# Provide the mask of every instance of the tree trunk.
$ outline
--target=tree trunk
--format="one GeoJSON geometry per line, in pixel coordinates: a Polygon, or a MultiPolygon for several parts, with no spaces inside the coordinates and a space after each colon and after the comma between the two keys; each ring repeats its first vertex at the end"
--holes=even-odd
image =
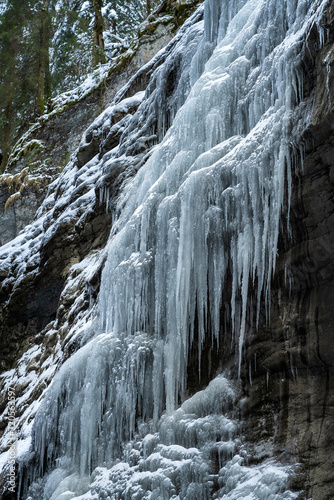
{"type": "Polygon", "coordinates": [[[1,163],[0,167],[0,171],[3,172],[6,166],[9,154],[10,148],[11,139],[12,125],[13,103],[13,87],[12,87],[9,94],[7,104],[5,110],[5,115],[6,121],[4,127],[4,133],[3,137],[4,142],[3,146],[1,163]]]}
{"type": "Polygon", "coordinates": [[[49,63],[50,28],[49,0],[44,0],[41,15],[40,39],[39,56],[39,65],[38,84],[37,101],[36,106],[38,115],[44,114],[47,101],[51,96],[51,87],[49,63]]]}
{"type": "Polygon", "coordinates": [[[7,75],[9,84],[6,90],[6,102],[4,110],[5,117],[5,121],[3,129],[2,159],[0,167],[0,171],[3,172],[6,166],[10,150],[12,135],[13,111],[13,106],[15,74],[15,67],[17,51],[17,41],[13,40],[9,47],[9,55],[10,53],[8,71],[7,75]]]}
{"type": "Polygon", "coordinates": [[[94,16],[93,42],[93,67],[95,67],[100,63],[105,64],[106,60],[104,49],[103,30],[103,19],[101,10],[102,8],[102,0],[93,0],[94,16]]]}
{"type": "Polygon", "coordinates": [[[151,0],[147,0],[146,4],[147,6],[147,16],[149,16],[151,12],[152,9],[151,0]]]}
{"type": "MultiPolygon", "coordinates": [[[[111,30],[113,34],[116,34],[117,30],[117,21],[115,17],[113,17],[112,20],[111,25],[112,29],[111,30]]],[[[114,0],[112,3],[112,8],[116,13],[117,11],[116,3],[114,0]]]]}

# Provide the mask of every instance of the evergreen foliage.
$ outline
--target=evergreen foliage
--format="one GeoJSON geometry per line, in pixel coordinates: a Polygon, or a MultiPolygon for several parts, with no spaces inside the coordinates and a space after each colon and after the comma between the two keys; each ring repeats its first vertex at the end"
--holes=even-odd
{"type": "Polygon", "coordinates": [[[29,22],[31,19],[32,3],[28,2],[23,4],[18,0],[9,0],[4,11],[1,16],[0,45],[0,104],[1,108],[0,123],[0,139],[3,146],[3,156],[5,161],[8,154],[9,144],[14,130],[20,127],[23,115],[25,114],[24,120],[30,118],[23,110],[32,108],[31,104],[32,94],[31,95],[33,65],[35,61],[31,50],[33,43],[29,22]]]}
{"type": "Polygon", "coordinates": [[[159,4],[160,0],[26,0],[3,0],[0,4],[0,146],[3,155],[2,168],[4,168],[11,144],[36,118],[47,111],[50,98],[81,83],[87,74],[98,65],[106,62],[127,49],[137,32],[139,24],[146,18],[149,12],[159,4]]]}

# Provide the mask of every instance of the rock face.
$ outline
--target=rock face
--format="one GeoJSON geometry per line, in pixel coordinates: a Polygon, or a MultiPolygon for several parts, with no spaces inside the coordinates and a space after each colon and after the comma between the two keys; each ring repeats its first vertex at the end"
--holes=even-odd
{"type": "Polygon", "coordinates": [[[32,188],[28,189],[23,193],[21,193],[19,198],[13,202],[13,203],[5,212],[4,208],[11,197],[13,195],[7,186],[0,187],[0,205],[2,208],[2,212],[0,221],[0,246],[14,239],[17,235],[27,224],[31,222],[46,193],[43,191],[41,192],[40,188],[36,189],[32,188]]]}
{"type": "MultiPolygon", "coordinates": [[[[302,114],[303,119],[311,109],[306,129],[302,125],[300,141],[304,144],[305,157],[298,163],[293,181],[290,217],[291,233],[284,232],[280,241],[276,275],[272,287],[270,325],[261,324],[258,331],[251,337],[245,355],[247,368],[243,376],[243,382],[249,405],[245,411],[245,426],[254,443],[270,436],[281,459],[290,463],[299,462],[300,474],[296,479],[296,486],[305,488],[305,498],[316,500],[330,500],[334,494],[334,476],[332,464],[334,450],[333,417],[333,403],[334,315],[332,306],[334,298],[334,208],[333,185],[334,146],[332,105],[334,92],[332,69],[328,70],[331,59],[332,34],[320,51],[320,36],[315,27],[309,34],[308,44],[309,50],[304,54],[305,82],[305,98],[308,104],[302,114]]],[[[329,33],[333,34],[333,23],[328,9],[322,22],[329,33]]]]}
{"type": "MultiPolygon", "coordinates": [[[[270,322],[262,315],[257,329],[249,321],[241,375],[241,381],[244,400],[240,417],[243,423],[243,431],[254,450],[253,457],[254,463],[273,455],[286,464],[300,464],[292,487],[303,492],[299,499],[328,500],[334,498],[334,470],[332,464],[334,453],[334,433],[332,427],[334,416],[333,366],[334,352],[334,258],[334,142],[333,123],[334,84],[332,64],[332,51],[334,27],[330,7],[322,19],[329,36],[320,50],[320,36],[315,27],[309,32],[308,49],[303,55],[304,87],[303,105],[300,110],[300,142],[303,146],[304,158],[297,157],[290,206],[283,215],[276,270],[271,289],[270,322]]],[[[77,348],[75,340],[68,341],[67,336],[74,318],[87,308],[98,293],[103,262],[103,248],[107,240],[112,222],[110,214],[97,195],[88,213],[78,212],[75,219],[61,221],[50,238],[41,246],[38,264],[24,269],[24,278],[16,284],[19,266],[2,269],[1,279],[8,279],[1,292],[0,331],[1,369],[10,370],[21,354],[33,345],[40,346],[42,356],[34,361],[34,368],[53,356],[60,342],[63,354],[56,362],[61,363],[77,348]],[[100,271],[91,276],[85,275],[84,266],[75,266],[86,259],[101,260],[100,271]]],[[[116,92],[150,57],[151,51],[144,46],[125,72],[119,76],[111,75],[107,90],[98,89],[83,101],[73,105],[38,130],[38,139],[47,141],[54,164],[58,166],[65,154],[73,152],[92,117],[98,114],[99,100],[103,99],[103,106],[109,103],[116,92]]],[[[97,154],[103,153],[118,143],[127,113],[119,113],[112,125],[113,133],[102,139],[102,130],[97,126],[86,133],[74,160],[79,169],[97,154]]],[[[214,371],[223,365],[232,366],[234,362],[234,350],[212,354],[212,345],[203,345],[203,352],[209,361],[200,383],[196,366],[189,362],[189,392],[194,393],[208,383],[214,371]]],[[[14,236],[33,215],[23,216],[25,196],[35,210],[42,201],[32,190],[14,203],[1,220],[3,243],[14,236]]],[[[150,152],[152,145],[144,136],[145,141],[135,141],[131,147],[139,154],[140,159],[137,165],[105,173],[104,183],[113,189],[115,198],[123,181],[141,166],[140,161],[150,152]]],[[[126,99],[146,87],[148,77],[158,65],[156,60],[133,80],[122,96],[126,99]]],[[[99,183],[95,180],[73,195],[73,201],[99,183]]],[[[170,38],[164,27],[163,38],[157,37],[153,50],[170,38]]],[[[4,393],[0,406],[3,411],[6,405],[4,393]]],[[[40,397],[41,389],[34,396],[27,404],[40,397]]],[[[22,159],[18,172],[26,166],[22,159]]],[[[57,221],[56,207],[52,216],[57,221]]],[[[0,428],[5,429],[5,416],[0,428]]]]}

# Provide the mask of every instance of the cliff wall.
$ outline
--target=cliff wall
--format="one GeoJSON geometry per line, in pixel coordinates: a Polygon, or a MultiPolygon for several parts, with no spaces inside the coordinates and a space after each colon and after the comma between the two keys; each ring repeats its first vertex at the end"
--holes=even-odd
{"type": "MultiPolygon", "coordinates": [[[[326,42],[321,49],[320,35],[315,26],[310,32],[303,58],[304,74],[304,104],[300,111],[300,143],[305,156],[298,160],[294,174],[290,213],[291,232],[284,229],[279,243],[277,267],[272,287],[270,321],[269,325],[262,321],[257,332],[253,330],[245,356],[246,360],[243,380],[248,402],[245,412],[245,425],[255,443],[270,436],[282,461],[301,464],[296,486],[306,489],[306,498],[317,500],[328,500],[333,497],[334,479],[332,464],[334,437],[332,429],[334,401],[333,397],[334,321],[333,303],[334,297],[334,219],[333,172],[334,166],[333,103],[334,91],[332,61],[333,29],[332,10],[334,5],[330,3],[322,22],[327,34],[326,42]]],[[[287,224],[287,210],[281,226],[287,224]]]]}

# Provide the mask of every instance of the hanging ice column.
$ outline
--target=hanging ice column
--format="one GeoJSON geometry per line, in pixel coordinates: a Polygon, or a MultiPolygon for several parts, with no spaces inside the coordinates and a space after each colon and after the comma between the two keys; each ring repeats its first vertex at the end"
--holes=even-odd
{"type": "MultiPolygon", "coordinates": [[[[301,44],[295,33],[302,25],[311,2],[290,2],[250,0],[238,2],[221,2],[220,34],[222,38],[205,67],[203,74],[195,83],[185,104],[179,111],[165,139],[125,192],[121,201],[122,213],[108,245],[108,259],[103,273],[100,303],[102,329],[118,338],[137,338],[145,332],[152,343],[153,357],[161,372],[153,374],[153,382],[158,381],[153,393],[154,407],[160,409],[165,394],[167,410],[171,411],[184,396],[188,356],[197,319],[199,344],[203,344],[205,335],[214,335],[218,342],[225,342],[221,314],[224,298],[230,295],[231,323],[238,348],[240,369],[246,322],[246,310],[249,288],[256,282],[259,305],[262,291],[269,296],[271,277],[275,267],[279,223],[286,181],[290,192],[291,109],[302,92],[297,70],[301,44]],[[224,286],[228,272],[232,277],[232,291],[225,294],[224,286]],[[225,31],[226,15],[231,15],[231,5],[236,9],[225,31]],[[212,331],[207,331],[209,316],[212,331]]],[[[217,17],[217,2],[206,2],[207,11],[213,21],[217,17]]],[[[210,34],[210,22],[205,31],[210,34]]]]}
{"type": "MultiPolygon", "coordinates": [[[[262,295],[269,297],[271,278],[275,268],[279,223],[286,184],[289,197],[291,189],[291,149],[293,117],[291,111],[302,91],[298,68],[302,39],[314,1],[248,0],[207,0],[206,5],[206,37],[193,60],[191,71],[193,86],[185,103],[179,110],[165,138],[123,193],[119,203],[121,214],[109,240],[99,299],[100,321],[95,337],[64,365],[36,422],[35,447],[41,457],[41,464],[65,456],[83,472],[88,472],[99,463],[112,461],[119,453],[122,443],[133,436],[138,419],[157,421],[164,409],[169,413],[185,398],[188,355],[196,332],[200,350],[206,336],[224,344],[223,311],[227,300],[230,313],[228,320],[236,342],[239,374],[246,327],[246,313],[249,290],[256,285],[258,304],[262,295]],[[211,54],[215,31],[220,41],[206,64],[202,75],[197,78],[203,53],[211,54]],[[62,442],[57,437],[62,432],[62,442]]],[[[136,112],[142,113],[154,98],[153,93],[136,112]]],[[[113,161],[109,154],[108,165],[112,168],[113,161]]]]}

